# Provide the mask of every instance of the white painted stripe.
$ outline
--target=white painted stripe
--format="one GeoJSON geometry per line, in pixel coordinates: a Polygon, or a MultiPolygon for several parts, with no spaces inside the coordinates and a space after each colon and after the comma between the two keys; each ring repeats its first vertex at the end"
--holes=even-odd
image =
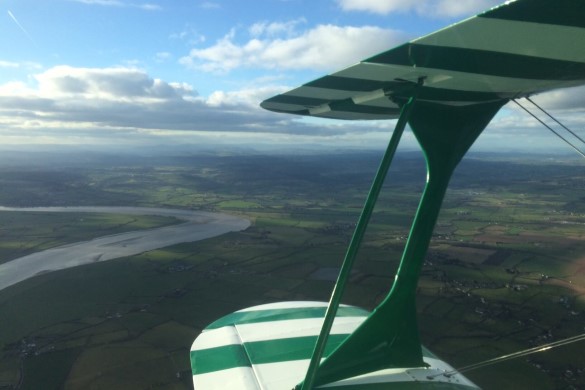
{"type": "Polygon", "coordinates": [[[413,43],[446,47],[474,49],[491,51],[568,61],[585,62],[585,50],[583,50],[583,42],[585,42],[585,29],[577,27],[534,23],[488,18],[476,17],[455,26],[446,28],[430,35],[412,41],[413,43]]]}
{"type": "Polygon", "coordinates": [[[388,97],[382,97],[384,98],[380,98],[372,100],[366,101],[368,102],[363,104],[367,106],[395,109],[399,108],[399,106],[391,101],[388,97]]]}
{"type": "MultiPolygon", "coordinates": [[[[191,351],[195,351],[229,345],[236,345],[248,342],[264,341],[299,337],[318,336],[323,322],[323,318],[315,318],[311,319],[302,319],[275,321],[228,326],[215,329],[207,330],[200,334],[192,344],[191,351]]],[[[331,334],[350,334],[364,321],[366,317],[359,317],[339,317],[335,319],[331,332],[331,334]]]]}
{"type": "Polygon", "coordinates": [[[194,389],[199,390],[218,390],[235,389],[258,390],[267,390],[258,384],[256,377],[251,367],[237,367],[229,369],[202,374],[194,375],[193,378],[194,389]]]}
{"type": "MultiPolygon", "coordinates": [[[[396,108],[399,106],[392,102],[389,98],[384,95],[384,91],[380,89],[370,92],[351,91],[336,89],[330,89],[314,87],[301,87],[284,94],[282,95],[289,96],[315,98],[333,100],[338,100],[353,99],[354,104],[371,106],[390,107],[396,108]]],[[[270,108],[275,104],[283,104],[276,102],[270,102],[270,108]]],[[[288,105],[308,108],[305,106],[290,104],[288,105]]]]}
{"type": "MultiPolygon", "coordinates": [[[[315,108],[302,105],[286,103],[274,102],[265,102],[264,105],[265,108],[288,111],[296,111],[309,109],[312,112],[310,113],[317,112],[316,109],[323,107],[321,106],[315,108]]],[[[381,98],[374,100],[369,101],[363,105],[375,107],[395,109],[400,107],[387,98],[381,98]]]]}
{"type": "Polygon", "coordinates": [[[328,104],[324,104],[314,108],[310,108],[309,111],[311,115],[316,116],[322,115],[328,113],[332,111],[330,106],[328,104]]]}
{"type": "MultiPolygon", "coordinates": [[[[343,119],[394,119],[398,117],[398,114],[390,113],[385,113],[383,109],[398,109],[399,107],[388,99],[378,99],[380,100],[368,101],[367,106],[380,108],[380,114],[374,114],[349,112],[338,110],[320,110],[310,109],[310,114],[317,117],[343,119]]],[[[304,106],[280,103],[264,103],[264,108],[289,112],[293,112],[308,109],[304,106]]],[[[479,102],[473,101],[450,101],[442,100],[438,103],[454,106],[463,106],[476,104],[479,102]]],[[[425,99],[419,99],[419,101],[437,102],[425,99]]]]}
{"type": "Polygon", "coordinates": [[[304,379],[310,360],[306,359],[307,360],[301,360],[255,365],[254,368],[258,376],[258,380],[266,390],[288,390],[293,388],[304,379]]]}
{"type": "MultiPolygon", "coordinates": [[[[286,338],[318,335],[322,324],[323,318],[314,318],[276,321],[272,318],[264,322],[256,322],[248,324],[240,324],[236,327],[230,325],[214,329],[206,329],[196,338],[191,347],[191,351],[199,350],[229,345],[237,345],[246,342],[286,338]]],[[[287,309],[325,308],[329,304],[325,302],[293,301],[260,305],[240,310],[239,312],[280,310],[287,309]]],[[[364,320],[365,316],[336,317],[332,334],[341,334],[350,333],[364,320]]],[[[340,307],[352,307],[348,305],[340,305],[340,307]]]]}
{"type": "MultiPolygon", "coordinates": [[[[237,311],[238,312],[258,311],[263,310],[287,309],[302,308],[323,307],[327,307],[328,303],[324,302],[312,301],[287,301],[283,302],[279,302],[267,304],[260,305],[247,308],[237,311]]],[[[342,306],[349,307],[349,305],[340,305],[342,306]]]]}
{"type": "Polygon", "coordinates": [[[241,344],[241,340],[234,326],[225,326],[225,327],[203,331],[194,341],[191,347],[191,351],[194,351],[228,345],[236,345],[241,344]]]}
{"type": "Polygon", "coordinates": [[[303,97],[308,97],[320,99],[335,100],[339,100],[348,99],[359,93],[355,91],[350,91],[339,89],[335,89],[323,88],[306,86],[302,86],[297,88],[283,94],[288,96],[303,97]]]}
{"type": "Polygon", "coordinates": [[[450,89],[462,91],[503,93],[502,97],[512,97],[519,93],[530,93],[537,92],[554,87],[559,88],[580,85],[584,82],[580,80],[567,81],[563,80],[539,80],[483,75],[471,73],[452,71],[420,67],[415,67],[389,64],[367,63],[360,64],[338,72],[334,76],[359,78],[378,81],[389,81],[399,78],[412,81],[416,81],[420,77],[428,76],[429,80],[424,82],[426,87],[450,89]]]}
{"type": "MultiPolygon", "coordinates": [[[[380,89],[370,92],[351,91],[336,89],[330,89],[314,87],[301,87],[282,95],[284,96],[289,96],[309,98],[327,99],[331,101],[339,100],[352,99],[354,104],[361,105],[398,108],[399,107],[384,95],[384,91],[380,89]]],[[[268,102],[270,107],[274,107],[280,104],[286,104],[293,106],[304,108],[308,108],[307,106],[276,102],[268,102]]]]}
{"type": "Polygon", "coordinates": [[[371,92],[365,93],[356,94],[355,96],[352,96],[352,101],[353,99],[354,104],[362,104],[381,99],[387,100],[389,99],[385,96],[385,92],[383,89],[379,89],[371,92]]]}
{"type": "Polygon", "coordinates": [[[354,78],[361,79],[385,82],[395,81],[396,78],[415,82],[426,74],[419,72],[417,68],[410,66],[392,65],[376,63],[361,62],[333,74],[333,76],[354,78]]]}
{"type": "MultiPolygon", "coordinates": [[[[301,337],[318,336],[322,327],[323,319],[318,318],[316,319],[305,319],[265,322],[266,323],[244,324],[236,325],[239,334],[244,342],[252,342],[301,337]]],[[[340,317],[335,319],[330,334],[350,334],[364,321],[366,317],[340,317]]]]}

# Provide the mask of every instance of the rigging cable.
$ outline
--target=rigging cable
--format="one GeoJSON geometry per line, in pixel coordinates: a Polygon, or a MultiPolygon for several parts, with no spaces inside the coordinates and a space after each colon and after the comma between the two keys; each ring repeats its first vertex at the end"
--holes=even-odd
{"type": "MultiPolygon", "coordinates": [[[[578,153],[585,158],[585,153],[583,152],[577,147],[568,140],[561,135],[530,111],[521,104],[515,99],[511,99],[515,103],[544,126],[552,132],[570,146],[578,153]]],[[[552,116],[538,106],[538,107],[556,122],[560,124],[560,122],[552,117],[552,116]]],[[[565,126],[561,124],[562,127],[566,129],[572,134],[574,135],[574,132],[568,130],[565,126]]],[[[581,138],[575,135],[581,142],[585,143],[581,138]]]]}
{"type": "MultiPolygon", "coordinates": [[[[427,376],[428,379],[433,379],[440,376],[450,377],[457,374],[499,363],[505,361],[518,358],[540,352],[547,351],[551,349],[581,341],[585,341],[585,332],[583,334],[531,348],[484,361],[441,373],[427,376]]],[[[516,104],[570,146],[582,156],[585,157],[585,154],[576,146],[553,129],[515,99],[512,99],[516,104]]],[[[585,140],[578,135],[563,124],[528,97],[526,99],[564,129],[585,145],[585,140]]]]}
{"type": "Polygon", "coordinates": [[[505,361],[537,353],[547,351],[554,348],[570,344],[581,341],[585,341],[585,332],[583,334],[546,344],[524,350],[484,361],[466,366],[446,372],[428,376],[427,379],[433,379],[440,376],[450,377],[454,375],[463,373],[472,370],[495,364],[505,361]]]}
{"type": "Polygon", "coordinates": [[[553,116],[536,103],[528,97],[525,98],[530,102],[542,112],[571,134],[580,141],[585,144],[585,140],[578,135],[563,124],[553,116]]]}

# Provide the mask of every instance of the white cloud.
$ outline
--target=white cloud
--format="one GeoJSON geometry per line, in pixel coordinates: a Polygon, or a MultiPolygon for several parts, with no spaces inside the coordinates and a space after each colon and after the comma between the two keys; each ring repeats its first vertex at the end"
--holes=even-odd
{"type": "MultiPolygon", "coordinates": [[[[350,147],[363,144],[370,137],[379,138],[372,145],[379,145],[385,141],[392,122],[360,124],[326,120],[302,121],[297,116],[281,115],[259,108],[259,102],[289,88],[276,85],[254,86],[260,78],[252,80],[247,88],[237,91],[217,91],[206,97],[200,97],[191,85],[164,81],[151,77],[140,69],[119,67],[113,68],[76,68],[68,66],[58,66],[38,74],[33,78],[34,84],[15,82],[0,85],[0,137],[3,143],[54,143],[149,144],[201,142],[240,145],[247,142],[255,145],[276,143],[283,145],[320,143],[329,146],[331,142],[350,147]]],[[[263,82],[273,83],[275,78],[263,82]]]]}
{"type": "Polygon", "coordinates": [[[305,69],[334,70],[347,66],[392,47],[406,40],[405,34],[397,31],[370,26],[359,27],[327,25],[321,25],[299,34],[294,34],[293,28],[300,21],[294,21],[287,24],[258,24],[251,27],[252,36],[247,42],[241,43],[236,42],[236,31],[232,30],[213,45],[202,49],[192,49],[188,56],[181,58],[182,64],[191,68],[208,72],[227,72],[240,67],[248,67],[270,69],[305,69]],[[282,38],[273,36],[278,33],[286,33],[286,37],[282,38]]]}
{"type": "MultiPolygon", "coordinates": [[[[283,80],[277,78],[251,79],[247,87],[239,90],[216,91],[207,96],[199,96],[193,86],[180,82],[169,82],[152,77],[142,70],[129,67],[97,68],[78,68],[67,66],[57,66],[35,75],[32,83],[12,82],[0,85],[0,138],[8,137],[14,141],[26,139],[32,142],[56,142],[62,138],[64,143],[95,138],[107,143],[119,139],[131,143],[134,136],[139,143],[146,133],[151,137],[177,137],[188,132],[217,137],[221,135],[221,142],[239,143],[242,137],[256,137],[264,142],[277,139],[283,142],[310,142],[352,146],[360,145],[364,147],[386,143],[394,121],[353,122],[324,120],[299,120],[299,117],[272,113],[259,108],[259,101],[289,89],[278,84],[283,80]]],[[[504,144],[521,149],[525,139],[536,145],[554,145],[562,150],[566,148],[530,117],[509,105],[494,121],[479,147],[491,150],[504,144]]],[[[585,88],[574,88],[541,95],[538,101],[545,109],[565,109],[557,116],[575,130],[583,127],[582,111],[573,110],[575,99],[583,100],[585,88]]]]}
{"type": "Polygon", "coordinates": [[[76,68],[68,66],[57,66],[34,76],[35,85],[31,86],[21,82],[13,82],[0,85],[0,127],[3,135],[10,131],[36,131],[64,129],[82,129],[86,132],[95,131],[130,129],[134,131],[147,130],[234,132],[279,132],[294,131],[294,126],[283,126],[282,123],[292,120],[263,110],[258,106],[260,101],[283,90],[273,87],[234,91],[216,92],[207,98],[199,97],[193,87],[185,83],[169,82],[151,77],[143,71],[135,68],[76,68]]]}
{"type": "Polygon", "coordinates": [[[533,100],[546,109],[583,109],[583,103],[585,100],[585,87],[576,87],[572,88],[560,89],[540,95],[535,96],[532,100],[533,100]]]}
{"type": "Polygon", "coordinates": [[[340,7],[346,11],[362,11],[386,15],[392,13],[399,13],[414,12],[422,16],[431,18],[456,17],[471,15],[481,12],[501,3],[501,0],[337,0],[340,7]]]}
{"type": "Polygon", "coordinates": [[[307,23],[306,18],[301,18],[286,22],[274,22],[270,23],[266,22],[261,22],[253,24],[249,29],[250,35],[254,37],[259,37],[263,35],[266,35],[270,37],[278,35],[285,33],[288,37],[296,35],[296,29],[297,25],[307,23]]]}
{"type": "Polygon", "coordinates": [[[38,83],[38,92],[40,96],[51,98],[56,97],[68,97],[120,101],[138,99],[167,99],[173,97],[181,97],[185,91],[175,89],[169,84],[157,79],[152,79],[145,73],[139,70],[131,68],[76,68],[68,66],[57,66],[35,76],[38,83]]]}
{"type": "Polygon", "coordinates": [[[540,122],[515,104],[508,105],[516,111],[513,124],[516,126],[521,126],[532,130],[529,138],[537,136],[545,136],[548,138],[549,146],[561,147],[565,150],[571,150],[569,146],[558,137],[562,137],[582,150],[585,150],[585,146],[579,138],[585,139],[585,109],[582,104],[585,98],[585,86],[570,88],[560,89],[534,96],[530,98],[533,101],[546,112],[543,112],[529,101],[521,98],[518,102],[535,116],[542,121],[559,135],[557,136],[552,133],[540,122]],[[554,117],[556,121],[549,117],[546,113],[554,117]],[[563,126],[568,128],[570,132],[563,128],[563,126]],[[579,137],[574,137],[575,133],[579,137]]]}
{"type": "Polygon", "coordinates": [[[0,60],[0,68],[17,68],[20,66],[19,64],[15,62],[7,61],[0,60]]]}
{"type": "MultiPolygon", "coordinates": [[[[498,151],[519,150],[537,152],[571,152],[571,148],[536,119],[513,102],[509,102],[503,109],[492,121],[477,143],[480,150],[493,150],[498,151]]],[[[555,90],[531,97],[537,104],[582,138],[585,138],[585,110],[579,103],[585,96],[585,87],[555,90]]],[[[580,148],[585,150],[585,148],[578,139],[574,137],[528,101],[524,99],[518,99],[519,103],[526,108],[563,137],[576,144],[580,148]]]]}
{"type": "Polygon", "coordinates": [[[224,107],[236,105],[246,105],[252,108],[256,108],[261,101],[267,98],[286,91],[290,89],[289,87],[269,86],[257,88],[249,88],[236,91],[215,91],[206,99],[206,103],[210,106],[215,107],[224,106],[224,107]]]}

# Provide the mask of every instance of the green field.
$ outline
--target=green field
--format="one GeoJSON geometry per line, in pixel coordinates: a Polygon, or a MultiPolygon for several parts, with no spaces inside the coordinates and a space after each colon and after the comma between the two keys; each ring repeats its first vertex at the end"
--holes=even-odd
{"type": "MultiPolygon", "coordinates": [[[[378,160],[375,154],[308,156],[222,156],[178,159],[147,167],[100,165],[80,169],[73,175],[64,170],[51,175],[65,189],[58,201],[75,205],[108,204],[179,207],[227,212],[246,216],[254,222],[250,229],[195,243],[177,245],[118,260],[79,267],[35,277],[0,292],[0,388],[42,389],[187,389],[192,387],[188,353],[191,343],[203,327],[219,317],[247,306],[282,300],[328,300],[333,284],[330,275],[339,267],[378,160]]],[[[458,367],[583,333],[585,321],[585,214],[579,193],[585,174],[582,163],[567,161],[543,164],[495,156],[479,156],[465,161],[453,179],[422,274],[418,296],[419,326],[424,344],[440,357],[458,367]]],[[[343,301],[370,309],[382,299],[390,288],[424,179],[424,164],[417,156],[404,155],[391,172],[358,259],[343,301]]],[[[465,373],[483,388],[552,389],[584,388],[585,384],[583,345],[578,344],[465,373]]],[[[167,221],[134,222],[97,215],[29,215],[25,219],[2,220],[3,232],[21,230],[29,235],[12,234],[5,242],[28,251],[42,249],[39,242],[55,243],[107,234],[108,229],[133,229],[167,221]],[[53,230],[55,238],[40,239],[53,230]]],[[[38,173],[19,176],[27,184],[19,188],[0,186],[0,199],[28,199],[26,191],[47,195],[40,204],[52,205],[46,181],[35,182],[38,173]]],[[[18,176],[11,167],[0,169],[0,180],[18,176]]],[[[15,258],[15,252],[1,252],[0,262],[15,258]]],[[[14,200],[5,205],[24,205],[14,200]]]]}

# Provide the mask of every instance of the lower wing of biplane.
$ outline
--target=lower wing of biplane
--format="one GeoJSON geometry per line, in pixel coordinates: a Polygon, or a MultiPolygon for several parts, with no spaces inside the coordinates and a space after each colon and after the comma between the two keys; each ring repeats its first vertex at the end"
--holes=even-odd
{"type": "Polygon", "coordinates": [[[510,100],[554,89],[585,84],[585,0],[513,0],[470,19],[367,59],[351,67],[308,83],[262,102],[262,107],[277,112],[338,119],[398,119],[397,123],[357,225],[329,303],[291,302],[258,306],[233,313],[211,324],[194,342],[191,353],[193,379],[196,390],[227,389],[287,389],[338,388],[347,390],[360,389],[472,389],[477,387],[421,346],[418,333],[415,300],[417,282],[450,177],[461,159],[501,107],[510,100]],[[385,300],[370,313],[340,303],[346,281],[381,187],[407,122],[417,139],[427,161],[427,181],[392,288],[385,300]]]}
{"type": "MultiPolygon", "coordinates": [[[[328,304],[320,302],[283,302],[252,307],[231,314],[212,323],[196,340],[192,347],[192,360],[195,389],[291,389],[304,379],[328,304]]],[[[446,372],[450,372],[454,369],[440,360],[423,347],[423,367],[381,369],[327,385],[327,389],[355,389],[359,386],[370,386],[374,389],[383,384],[392,383],[402,388],[411,381],[450,385],[449,389],[478,389],[460,374],[442,376],[446,372]]],[[[356,307],[341,305],[331,330],[324,357],[343,342],[367,317],[370,313],[356,307]]]]}

